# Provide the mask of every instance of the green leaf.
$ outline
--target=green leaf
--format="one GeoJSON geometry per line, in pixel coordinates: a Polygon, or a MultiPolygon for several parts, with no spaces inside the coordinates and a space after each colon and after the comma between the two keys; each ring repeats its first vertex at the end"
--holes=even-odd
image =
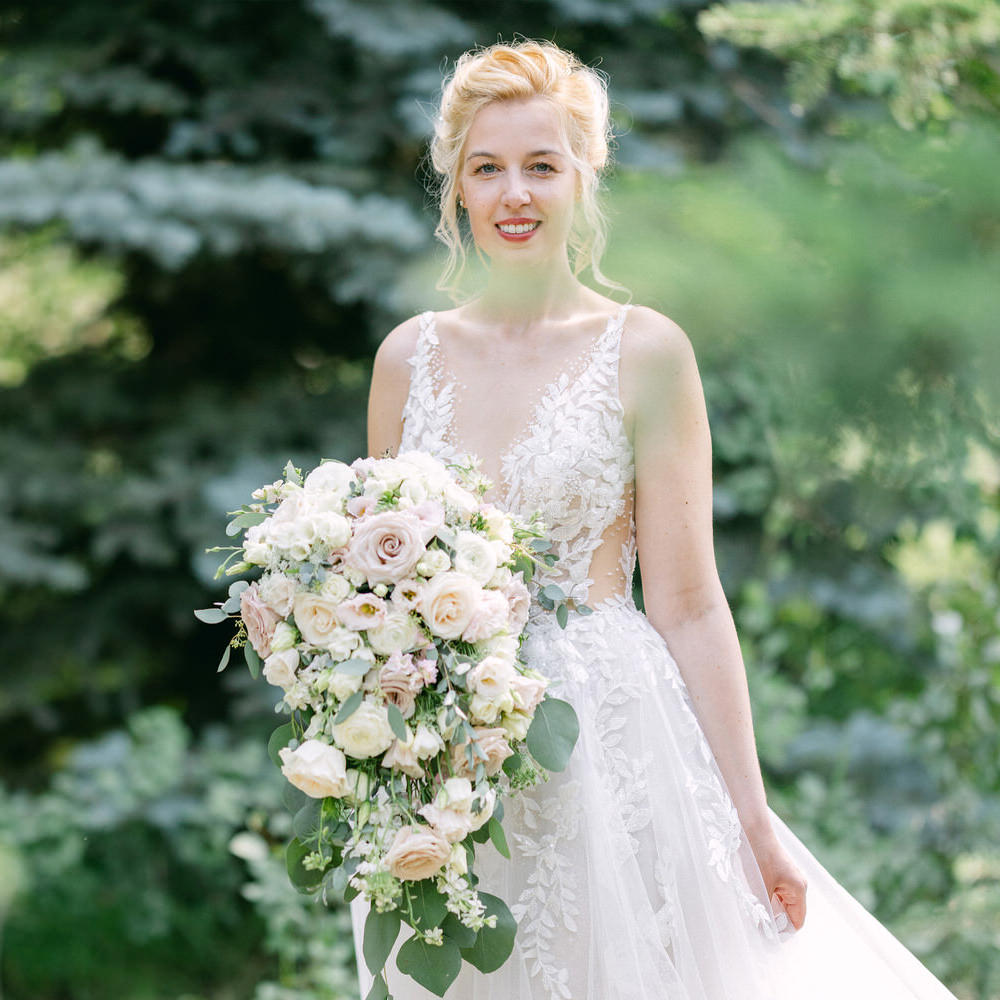
{"type": "Polygon", "coordinates": [[[409,896],[416,924],[424,931],[440,925],[447,915],[446,900],[445,896],[438,891],[431,878],[405,884],[409,896]]]}
{"type": "Polygon", "coordinates": [[[370,972],[375,976],[384,968],[400,930],[400,918],[398,910],[391,910],[381,913],[373,907],[369,911],[364,927],[363,944],[363,956],[370,972]]]}
{"type": "Polygon", "coordinates": [[[363,676],[372,667],[372,663],[367,660],[360,658],[353,658],[340,662],[335,665],[335,670],[350,676],[363,676]]]}
{"type": "Polygon", "coordinates": [[[293,464],[291,460],[288,460],[283,473],[285,480],[296,485],[302,485],[302,479],[300,473],[293,464]]]}
{"type": "Polygon", "coordinates": [[[484,892],[478,893],[485,906],[487,916],[495,914],[497,918],[496,928],[483,927],[478,933],[473,947],[461,949],[461,956],[476,968],[485,973],[490,973],[501,967],[509,956],[513,948],[517,925],[507,905],[500,898],[484,892]]]}
{"type": "Polygon", "coordinates": [[[313,842],[321,826],[323,803],[322,799],[313,798],[302,807],[294,816],[292,830],[295,837],[304,842],[313,842]]]}
{"type": "Polygon", "coordinates": [[[197,619],[208,624],[216,624],[226,620],[228,614],[220,607],[215,607],[211,608],[194,610],[194,614],[197,619]]]}
{"type": "Polygon", "coordinates": [[[253,525],[261,523],[269,517],[269,513],[254,511],[246,511],[241,513],[228,523],[226,527],[226,534],[231,537],[234,536],[244,529],[253,525]]]}
{"type": "Polygon", "coordinates": [[[395,704],[387,703],[387,711],[389,724],[393,732],[399,740],[405,742],[408,735],[407,728],[401,712],[395,704]]]}
{"type": "Polygon", "coordinates": [[[217,672],[223,671],[229,662],[232,649],[232,645],[227,644],[221,657],[218,665],[217,672]]]}
{"type": "Polygon", "coordinates": [[[549,584],[542,588],[541,593],[553,601],[565,600],[565,594],[561,587],[556,584],[549,584]]]}
{"type": "Polygon", "coordinates": [[[390,1000],[386,982],[380,975],[375,977],[372,987],[366,996],[365,1000],[390,1000]]]}
{"type": "Polygon", "coordinates": [[[468,927],[459,920],[455,914],[449,912],[441,926],[444,934],[454,940],[460,948],[472,947],[477,936],[477,932],[468,927]]]}
{"type": "Polygon", "coordinates": [[[486,825],[489,831],[490,838],[498,851],[505,858],[510,859],[510,852],[502,825],[495,816],[491,818],[486,825]]]}
{"type": "Polygon", "coordinates": [[[486,824],[471,833],[470,835],[475,842],[480,843],[486,843],[490,838],[488,827],[488,824],[486,824]]]}
{"type": "Polygon", "coordinates": [[[255,679],[260,676],[261,665],[261,661],[259,656],[249,641],[244,646],[244,657],[251,676],[255,679]]]}
{"type": "Polygon", "coordinates": [[[568,621],[568,609],[567,605],[563,603],[558,606],[555,614],[557,622],[561,628],[565,629],[568,621]]]}
{"type": "Polygon", "coordinates": [[[304,892],[311,892],[323,878],[323,872],[319,870],[308,870],[303,865],[303,860],[311,851],[310,846],[293,837],[287,845],[285,854],[286,860],[286,866],[290,880],[297,889],[304,892]]]}
{"type": "Polygon", "coordinates": [[[407,940],[399,950],[396,963],[399,970],[439,997],[443,997],[448,988],[457,977],[461,968],[462,956],[459,947],[453,940],[445,935],[441,946],[429,945],[415,935],[407,940]]]}
{"type": "Polygon", "coordinates": [[[250,586],[249,581],[243,580],[232,582],[228,589],[228,594],[231,598],[239,595],[250,586]]]}
{"type": "Polygon", "coordinates": [[[562,771],[566,766],[579,734],[579,722],[573,707],[565,701],[547,695],[537,707],[526,737],[528,748],[540,765],[550,771],[562,771]]]}
{"type": "Polygon", "coordinates": [[[364,691],[360,690],[350,695],[343,703],[337,713],[334,719],[334,724],[338,724],[346,720],[358,708],[362,701],[364,696],[364,691]]]}
{"type": "Polygon", "coordinates": [[[581,603],[576,603],[575,608],[576,612],[581,615],[586,616],[594,613],[593,608],[588,605],[581,603]]]}
{"type": "Polygon", "coordinates": [[[292,723],[287,723],[280,726],[272,732],[268,742],[268,753],[275,765],[281,768],[282,762],[278,752],[281,748],[285,747],[295,735],[295,729],[292,723]]]}
{"type": "Polygon", "coordinates": [[[509,776],[513,775],[523,763],[523,756],[516,752],[505,758],[501,766],[504,772],[509,776]]]}
{"type": "Polygon", "coordinates": [[[546,538],[534,538],[529,542],[529,546],[536,552],[547,552],[551,547],[551,541],[546,538]]]}

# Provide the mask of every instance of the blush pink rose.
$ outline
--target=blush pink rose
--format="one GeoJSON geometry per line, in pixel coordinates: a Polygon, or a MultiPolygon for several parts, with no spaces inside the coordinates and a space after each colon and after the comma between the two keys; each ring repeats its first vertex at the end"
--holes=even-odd
{"type": "Polygon", "coordinates": [[[499,590],[484,590],[479,602],[462,634],[462,640],[470,642],[475,642],[492,637],[502,631],[507,627],[511,612],[508,598],[499,590]]]}
{"type": "Polygon", "coordinates": [[[407,825],[399,829],[385,858],[389,871],[400,880],[418,881],[436,874],[448,860],[451,850],[451,846],[446,839],[431,827],[407,825]]]}
{"type": "MultiPolygon", "coordinates": [[[[476,760],[476,764],[483,762],[487,775],[494,775],[499,772],[505,759],[514,752],[506,739],[507,733],[503,728],[474,727],[474,739],[488,759],[484,761],[476,760]]],[[[466,750],[467,744],[455,744],[451,748],[452,763],[455,773],[460,776],[472,778],[476,767],[470,767],[466,750]]]]}
{"type": "Polygon", "coordinates": [[[337,616],[341,624],[348,628],[355,630],[362,630],[378,626],[384,623],[387,613],[386,601],[374,594],[364,593],[342,601],[337,607],[337,616]]]}
{"type": "Polygon", "coordinates": [[[371,584],[381,583],[394,584],[410,576],[425,549],[421,521],[407,512],[386,511],[381,513],[370,514],[358,522],[348,548],[347,562],[365,575],[371,584]]]}
{"type": "Polygon", "coordinates": [[[416,504],[408,509],[407,513],[417,518],[421,522],[423,540],[425,544],[430,541],[445,522],[445,510],[439,501],[429,499],[416,504]]]}
{"type": "Polygon", "coordinates": [[[281,619],[260,597],[257,582],[242,591],[240,598],[241,615],[246,628],[248,639],[254,649],[262,659],[267,659],[272,654],[271,643],[276,625],[281,619]]]}
{"type": "Polygon", "coordinates": [[[515,673],[509,684],[510,689],[519,708],[523,712],[530,715],[535,710],[542,699],[548,685],[548,680],[544,679],[515,673]]]}
{"type": "Polygon", "coordinates": [[[511,622],[510,626],[512,634],[519,635],[523,630],[528,619],[530,603],[530,594],[524,583],[522,574],[518,572],[500,591],[507,599],[510,606],[511,622]]]}
{"type": "Polygon", "coordinates": [[[411,656],[396,651],[388,659],[379,672],[379,683],[388,701],[399,709],[404,719],[412,717],[415,707],[415,696],[423,686],[423,678],[418,671],[411,656]]]}

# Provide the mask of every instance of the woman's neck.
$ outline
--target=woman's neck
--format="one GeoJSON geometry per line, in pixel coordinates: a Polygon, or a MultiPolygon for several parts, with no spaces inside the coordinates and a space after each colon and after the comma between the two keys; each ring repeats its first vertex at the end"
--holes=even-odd
{"type": "Polygon", "coordinates": [[[507,269],[491,268],[488,283],[482,294],[469,307],[470,314],[486,322],[515,326],[524,326],[546,320],[564,319],[579,311],[590,292],[571,271],[567,261],[560,267],[550,267],[507,269]]]}

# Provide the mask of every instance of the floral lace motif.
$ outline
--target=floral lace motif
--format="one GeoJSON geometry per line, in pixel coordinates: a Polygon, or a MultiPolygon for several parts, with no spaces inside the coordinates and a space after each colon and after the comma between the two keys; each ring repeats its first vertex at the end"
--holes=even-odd
{"type": "MultiPolygon", "coordinates": [[[[548,583],[556,583],[574,600],[585,604],[592,581],[588,576],[593,555],[601,543],[604,532],[625,513],[625,489],[634,479],[634,461],[623,420],[625,413],[618,394],[620,341],[629,306],[624,306],[593,344],[578,372],[564,372],[546,386],[525,429],[499,461],[506,485],[505,506],[528,517],[536,508],[542,511],[558,561],[552,568],[542,568],[531,584],[536,591],[548,583]]],[[[403,410],[404,426],[400,450],[422,447],[446,461],[463,461],[469,453],[460,449],[454,437],[455,379],[445,374],[432,311],[422,314],[416,349],[409,362],[412,367],[410,395],[403,410]]],[[[627,544],[634,546],[634,518],[630,518],[627,544]]]]}

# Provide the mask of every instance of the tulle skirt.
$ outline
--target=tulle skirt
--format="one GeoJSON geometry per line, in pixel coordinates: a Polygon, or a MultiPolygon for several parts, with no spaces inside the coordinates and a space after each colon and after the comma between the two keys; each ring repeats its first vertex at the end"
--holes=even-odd
{"type": "MultiPolygon", "coordinates": [[[[776,833],[808,880],[806,925],[794,932],[783,913],[772,911],[758,868],[721,775],[693,711],[683,680],[663,639],[628,597],[601,602],[590,617],[572,615],[565,631],[549,615],[532,622],[525,648],[527,661],[553,679],[552,693],[573,703],[582,727],[568,769],[506,803],[504,823],[512,859],[503,859],[490,843],[477,846],[478,886],[506,901],[519,925],[513,954],[501,969],[486,976],[466,964],[446,995],[455,1000],[945,1000],[954,996],[830,876],[786,825],[772,813],[776,833]]],[[[405,925],[386,969],[394,1000],[427,1000],[434,996],[395,968],[395,952],[410,932],[405,925]]],[[[362,999],[373,982],[361,956],[361,937],[368,906],[360,897],[351,906],[362,999]]]]}

